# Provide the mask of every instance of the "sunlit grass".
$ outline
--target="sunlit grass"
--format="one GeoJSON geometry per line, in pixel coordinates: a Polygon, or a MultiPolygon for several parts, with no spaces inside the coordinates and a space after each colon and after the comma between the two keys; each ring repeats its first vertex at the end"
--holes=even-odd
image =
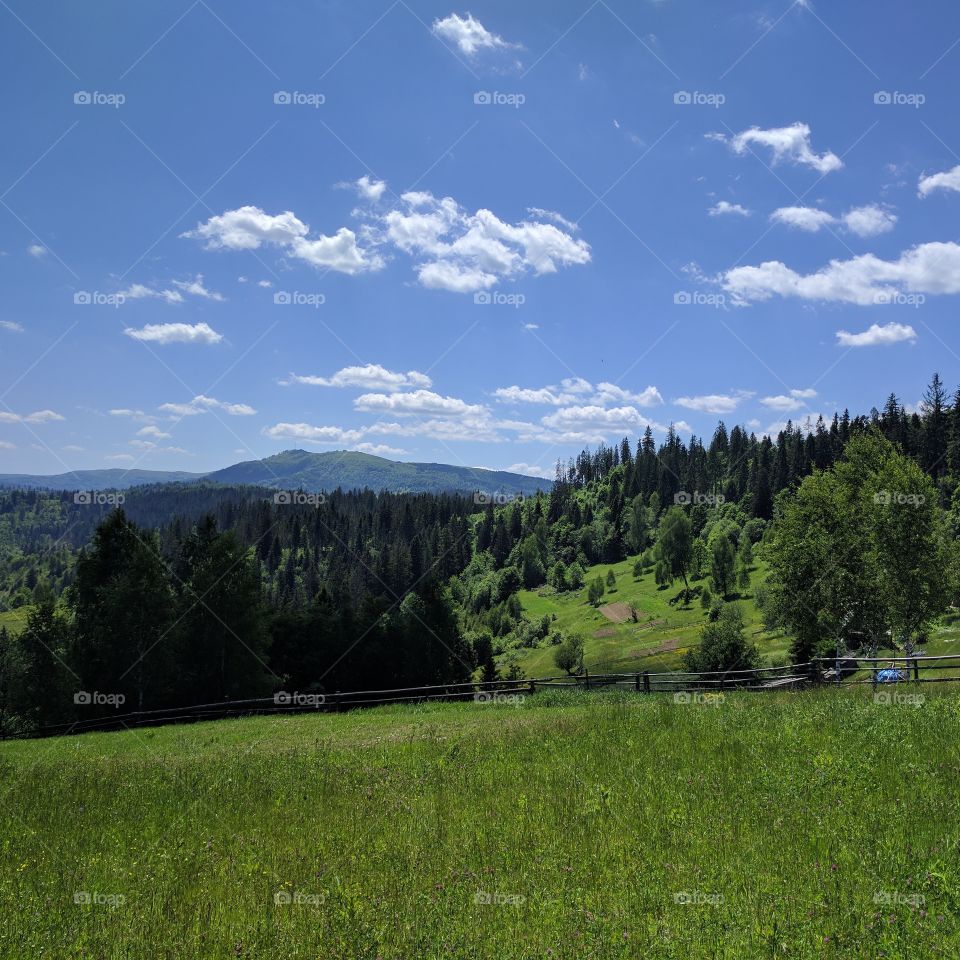
{"type": "Polygon", "coordinates": [[[344,714],[253,719],[0,745],[3,792],[0,957],[528,958],[533,957],[945,957],[958,955],[960,699],[927,690],[922,706],[878,706],[866,690],[731,696],[717,706],[675,704],[669,696],[542,695],[515,706],[468,704],[398,707],[344,714]],[[75,893],[95,902],[74,904],[75,893]]]}

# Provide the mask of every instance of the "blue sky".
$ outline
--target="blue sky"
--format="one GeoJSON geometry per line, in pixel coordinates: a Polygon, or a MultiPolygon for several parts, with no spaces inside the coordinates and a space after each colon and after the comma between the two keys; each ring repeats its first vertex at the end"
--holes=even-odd
{"type": "Polygon", "coordinates": [[[0,2],[0,69],[5,74],[0,161],[0,471],[50,472],[99,467],[205,470],[291,448],[365,450],[391,457],[543,472],[587,445],[668,427],[709,436],[719,418],[761,431],[844,407],[864,413],[892,392],[914,405],[934,369],[953,387],[960,380],[954,316],[960,291],[960,121],[955,100],[960,70],[960,7],[928,3],[922,20],[903,3],[846,4],[688,0],[515,3],[354,2],[99,4],[0,2]]]}

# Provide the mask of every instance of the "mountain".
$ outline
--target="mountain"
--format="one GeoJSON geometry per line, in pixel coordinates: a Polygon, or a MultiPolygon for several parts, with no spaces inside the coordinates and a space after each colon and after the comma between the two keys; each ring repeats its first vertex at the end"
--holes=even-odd
{"type": "Polygon", "coordinates": [[[289,450],[261,460],[239,463],[207,475],[206,480],[222,483],[260,485],[278,489],[302,489],[315,492],[340,488],[347,489],[366,488],[396,492],[439,492],[528,494],[552,488],[552,481],[507,472],[432,463],[411,463],[399,462],[359,452],[341,451],[314,453],[302,450],[289,450]]]}
{"type": "Polygon", "coordinates": [[[0,488],[35,488],[55,490],[119,490],[141,485],[160,483],[193,481],[201,479],[204,474],[177,471],[128,470],[119,468],[97,470],[81,470],[55,475],[0,474],[0,488]]]}
{"type": "Polygon", "coordinates": [[[259,460],[242,462],[207,474],[124,469],[84,470],[49,476],[8,474],[0,476],[0,487],[33,488],[57,490],[93,490],[124,489],[141,485],[204,480],[217,483],[258,485],[276,489],[303,489],[311,492],[366,488],[396,492],[449,492],[524,495],[551,488],[553,481],[507,472],[442,464],[398,462],[358,452],[344,451],[313,453],[302,450],[290,450],[259,460]]]}

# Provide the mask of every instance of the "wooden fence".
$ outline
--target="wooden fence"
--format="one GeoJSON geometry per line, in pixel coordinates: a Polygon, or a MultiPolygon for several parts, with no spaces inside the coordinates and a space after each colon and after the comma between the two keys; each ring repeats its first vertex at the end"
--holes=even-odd
{"type": "Polygon", "coordinates": [[[642,694],[669,693],[691,700],[696,695],[740,691],[755,692],[804,689],[824,685],[887,687],[887,683],[902,684],[960,682],[960,656],[914,656],[867,658],[846,655],[840,658],[820,658],[806,663],[756,669],[715,672],[684,672],[584,673],[576,676],[505,680],[343,692],[281,692],[267,698],[248,699],[124,713],[104,713],[67,724],[53,725],[14,734],[18,737],[43,737],[87,732],[129,729],[153,725],[259,715],[341,711],[373,706],[434,701],[476,700],[482,702],[496,702],[556,689],[621,689],[642,694]]]}

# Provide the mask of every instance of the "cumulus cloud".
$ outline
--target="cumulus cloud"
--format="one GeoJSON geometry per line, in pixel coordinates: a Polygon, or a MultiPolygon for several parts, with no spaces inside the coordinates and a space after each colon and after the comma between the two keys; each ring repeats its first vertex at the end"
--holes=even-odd
{"type": "Polygon", "coordinates": [[[685,396],[677,398],[674,402],[678,405],[694,411],[718,414],[727,414],[734,411],[742,400],[750,396],[749,392],[741,391],[731,395],[721,395],[715,394],[711,395],[685,396]]]}
{"type": "Polygon", "coordinates": [[[918,188],[918,195],[922,198],[927,197],[930,193],[941,190],[960,192],[960,164],[950,170],[927,176],[920,177],[918,188]]]}
{"type": "Polygon", "coordinates": [[[153,342],[163,345],[174,343],[193,343],[216,344],[223,340],[222,336],[205,323],[200,323],[193,325],[185,323],[170,323],[168,324],[149,324],[140,329],[130,328],[125,328],[124,332],[127,336],[142,342],[153,342]]]}
{"type": "Polygon", "coordinates": [[[209,290],[205,287],[202,274],[198,274],[191,280],[186,281],[172,280],[174,286],[183,291],[194,296],[221,302],[225,299],[219,292],[209,290]]]}
{"type": "Polygon", "coordinates": [[[885,208],[877,204],[869,204],[853,208],[839,217],[818,208],[798,206],[777,209],[770,216],[771,221],[808,232],[817,232],[823,227],[834,224],[864,238],[872,237],[892,230],[897,222],[897,216],[885,208]]]}
{"type": "Polygon", "coordinates": [[[717,133],[709,134],[707,138],[727,142],[732,150],[739,155],[746,153],[752,145],[768,148],[772,152],[774,164],[785,160],[800,165],[808,166],[823,174],[841,169],[843,164],[840,158],[830,151],[818,155],[813,149],[811,143],[811,130],[808,124],[797,122],[781,128],[762,129],[755,126],[729,138],[717,133]]]}
{"type": "Polygon", "coordinates": [[[45,409],[23,415],[8,411],[0,411],[0,422],[40,424],[56,421],[62,421],[66,418],[54,411],[49,409],[45,409]]]}
{"type": "Polygon", "coordinates": [[[372,179],[367,175],[363,175],[350,185],[355,189],[360,198],[368,201],[375,202],[381,198],[385,191],[387,186],[385,181],[372,179]]]}
{"type": "Polygon", "coordinates": [[[446,42],[455,45],[461,53],[471,58],[486,50],[493,51],[514,48],[520,46],[508,42],[498,35],[488,30],[468,12],[464,18],[452,12],[449,16],[434,21],[431,28],[433,33],[446,42]]]}
{"type": "Polygon", "coordinates": [[[214,410],[218,410],[232,416],[247,416],[256,414],[256,410],[248,405],[240,403],[228,403],[199,394],[188,403],[165,403],[160,405],[159,409],[166,413],[179,417],[198,415],[214,410]]]}
{"type": "Polygon", "coordinates": [[[354,445],[351,449],[377,456],[400,455],[404,455],[408,453],[405,449],[391,446],[384,444],[376,444],[368,442],[362,442],[354,445]]]}
{"type": "Polygon", "coordinates": [[[47,248],[40,244],[34,244],[28,245],[27,251],[30,256],[37,258],[43,258],[48,252],[47,248]]]}
{"type": "Polygon", "coordinates": [[[412,392],[378,393],[364,394],[354,400],[355,409],[367,412],[379,412],[405,415],[436,416],[462,416],[466,414],[480,415],[484,413],[486,408],[481,405],[472,405],[458,398],[440,395],[432,391],[421,389],[412,392]]]}
{"type": "Polygon", "coordinates": [[[591,257],[589,245],[554,222],[532,219],[510,225],[485,208],[469,214],[452,197],[438,198],[425,191],[403,193],[400,206],[382,217],[380,240],[420,260],[415,267],[422,286],[456,292],[471,292],[490,288],[500,279],[513,279],[531,271],[537,275],[555,273],[560,267],[587,264],[591,257]]]}
{"type": "Polygon", "coordinates": [[[746,217],[751,216],[751,211],[739,204],[735,203],[731,203],[725,200],[721,200],[707,211],[710,216],[735,215],[746,217]]]}
{"type": "Polygon", "coordinates": [[[932,242],[909,248],[896,260],[883,260],[872,254],[861,255],[845,261],[835,260],[814,273],[803,275],[789,268],[781,261],[768,261],[756,266],[737,267],[721,275],[721,284],[740,303],[766,300],[775,295],[802,299],[870,305],[894,302],[898,296],[912,294],[960,294],[960,244],[952,242],[932,242]]]}
{"type": "Polygon", "coordinates": [[[493,396],[502,402],[518,404],[524,403],[561,406],[582,401],[586,395],[590,395],[589,403],[597,405],[607,405],[613,403],[631,403],[643,406],[650,406],[663,403],[663,398],[655,386],[647,386],[642,392],[633,392],[607,382],[602,382],[595,386],[581,378],[567,378],[558,386],[549,386],[537,388],[526,388],[515,385],[496,389],[493,396]]]}
{"type": "Polygon", "coordinates": [[[118,292],[118,296],[126,300],[151,299],[160,299],[167,303],[176,304],[182,303],[184,299],[181,293],[175,290],[165,289],[157,289],[141,283],[136,283],[118,292]]]}
{"type": "Polygon", "coordinates": [[[836,333],[838,345],[849,347],[862,347],[884,345],[915,341],[917,335],[912,326],[891,322],[884,325],[872,324],[867,330],[856,334],[841,330],[836,333]]]}
{"type": "Polygon", "coordinates": [[[158,427],[154,425],[148,425],[137,431],[137,436],[150,437],[156,440],[159,439],[169,439],[172,435],[169,433],[163,431],[158,427]]]}
{"type": "Polygon", "coordinates": [[[425,374],[412,370],[405,373],[391,371],[378,364],[367,364],[363,366],[351,366],[343,368],[329,377],[290,374],[286,380],[281,381],[282,385],[300,384],[341,388],[354,387],[374,391],[378,390],[395,391],[412,387],[419,388],[429,388],[432,384],[431,378],[425,374]]]}
{"type": "Polygon", "coordinates": [[[350,275],[380,269],[383,265],[382,258],[360,248],[355,232],[343,226],[332,236],[321,234],[310,239],[310,228],[289,210],[277,215],[266,214],[261,208],[249,205],[214,216],[181,236],[202,240],[208,250],[255,250],[264,245],[280,248],[289,258],[301,260],[313,266],[332,270],[350,275]]]}
{"type": "Polygon", "coordinates": [[[281,422],[264,429],[264,435],[276,439],[326,443],[355,443],[363,436],[363,432],[359,430],[352,430],[331,426],[314,426],[304,423],[293,423],[281,422]]]}
{"type": "MultiPolygon", "coordinates": [[[[466,293],[488,289],[503,279],[513,280],[529,272],[539,275],[557,272],[558,268],[589,263],[591,255],[588,243],[572,236],[573,225],[559,214],[531,207],[531,218],[511,225],[484,208],[471,214],[449,197],[437,198],[427,191],[405,192],[397,205],[385,213],[357,209],[354,213],[367,219],[361,231],[363,245],[351,229],[342,226],[334,236],[309,237],[309,227],[290,211],[271,216],[256,206],[246,206],[214,216],[182,236],[202,240],[208,250],[254,250],[266,245],[278,248],[289,258],[352,275],[381,269],[386,261],[379,251],[391,247],[415,258],[414,270],[423,287],[466,293]]],[[[386,187],[385,183],[362,178],[354,184],[366,199],[377,199],[386,187]]]]}
{"type": "Polygon", "coordinates": [[[804,400],[816,397],[817,393],[813,388],[806,389],[794,389],[789,391],[789,395],[784,394],[760,398],[760,403],[771,409],[786,412],[798,410],[806,407],[804,400]]]}

